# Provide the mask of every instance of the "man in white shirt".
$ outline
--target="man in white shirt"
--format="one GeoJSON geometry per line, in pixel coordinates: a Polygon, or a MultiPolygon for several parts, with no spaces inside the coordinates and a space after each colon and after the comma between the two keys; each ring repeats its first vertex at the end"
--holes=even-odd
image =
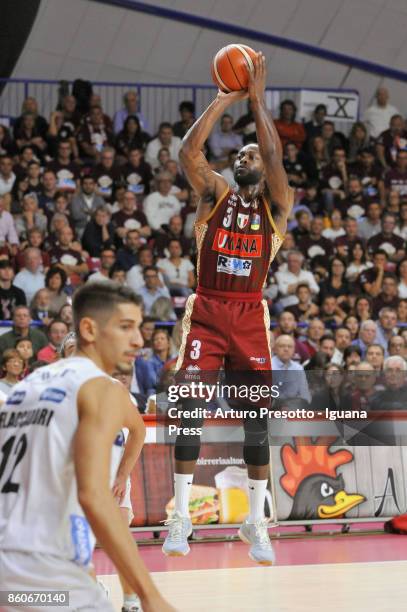
{"type": "Polygon", "coordinates": [[[370,135],[374,138],[378,138],[381,133],[389,128],[390,122],[392,116],[400,114],[399,110],[389,103],[389,91],[384,87],[379,87],[375,93],[376,102],[366,109],[364,117],[364,122],[370,135]]]}
{"type": "Polygon", "coordinates": [[[160,164],[158,157],[160,149],[164,147],[168,148],[170,155],[170,159],[174,160],[178,163],[179,159],[179,153],[181,146],[181,139],[173,135],[173,129],[171,124],[167,122],[162,122],[159,127],[158,136],[148,143],[146,150],[145,159],[151,166],[154,169],[158,168],[160,164]]]}
{"type": "Polygon", "coordinates": [[[16,176],[12,170],[12,160],[9,156],[4,156],[0,158],[0,196],[10,193],[16,180],[16,176]]]}
{"type": "Polygon", "coordinates": [[[45,276],[42,270],[42,259],[40,250],[36,248],[27,248],[24,253],[24,267],[16,276],[14,280],[14,285],[24,291],[28,305],[29,304],[37,291],[45,287],[45,276]]]}
{"type": "Polygon", "coordinates": [[[4,195],[0,195],[0,242],[7,242],[11,245],[17,247],[19,241],[13,217],[5,208],[5,200],[3,196],[4,195]]]}
{"type": "Polygon", "coordinates": [[[304,258],[300,251],[292,250],[287,254],[287,263],[281,265],[275,275],[279,291],[282,298],[277,301],[282,308],[299,303],[296,294],[297,285],[307,283],[313,296],[319,294],[319,287],[312,273],[302,269],[302,265],[304,258]]]}
{"type": "Polygon", "coordinates": [[[273,378],[279,386],[279,398],[284,399],[301,398],[310,403],[311,398],[305,373],[302,365],[292,360],[295,348],[295,343],[293,337],[285,334],[278,336],[273,347],[274,353],[272,360],[272,369],[274,374],[273,378]]]}
{"type": "Polygon", "coordinates": [[[343,326],[335,329],[335,349],[330,363],[342,366],[344,365],[344,352],[347,347],[351,345],[352,339],[349,329],[343,326]]]}
{"type": "Polygon", "coordinates": [[[158,189],[146,197],[143,205],[145,214],[147,218],[149,226],[156,231],[160,231],[163,224],[168,224],[172,216],[178,214],[182,208],[181,204],[176,196],[170,193],[173,181],[171,173],[167,172],[163,172],[158,175],[156,181],[158,189]]]}

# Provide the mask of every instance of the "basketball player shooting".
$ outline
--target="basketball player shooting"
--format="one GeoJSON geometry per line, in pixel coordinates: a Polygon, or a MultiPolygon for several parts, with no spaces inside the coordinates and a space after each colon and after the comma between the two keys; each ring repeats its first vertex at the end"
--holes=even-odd
{"type": "MultiPolygon", "coordinates": [[[[139,594],[144,612],[173,611],[157,591],[121,515],[110,486],[111,450],[118,431],[124,426],[130,430],[123,461],[127,468],[123,481],[135,464],[144,441],[145,429],[140,415],[132,403],[124,386],[110,378],[113,370],[133,364],[136,351],[143,344],[139,328],[141,321],[141,299],[128,289],[112,283],[85,285],[75,293],[73,307],[78,346],[76,355],[39,369],[15,386],[4,407],[0,409],[0,447],[2,454],[0,469],[0,574],[2,584],[12,591],[69,591],[69,610],[113,612],[113,607],[88,572],[96,537],[130,587],[139,594]]],[[[38,611],[54,608],[54,599],[47,605],[24,604],[24,611],[38,611]]],[[[16,609],[12,604],[1,608],[8,612],[16,609]]]]}
{"type": "MultiPolygon", "coordinates": [[[[177,367],[181,370],[192,369],[216,372],[224,365],[226,371],[272,370],[269,340],[269,317],[267,304],[262,298],[262,290],[269,267],[282,243],[293,204],[293,195],[283,166],[281,142],[265,103],[266,67],[264,54],[258,53],[255,57],[247,91],[225,93],[221,91],[185,136],[180,156],[181,162],[190,183],[201,198],[197,211],[195,227],[198,251],[198,285],[196,293],[188,298],[183,323],[183,336],[177,367]],[[234,168],[234,177],[238,187],[234,193],[223,178],[211,169],[202,151],[213,127],[230,105],[247,97],[249,98],[255,120],[258,144],[248,144],[239,151],[234,168]]],[[[245,437],[243,455],[248,468],[250,513],[239,531],[240,538],[250,545],[249,556],[258,563],[268,565],[273,562],[274,556],[264,515],[264,506],[269,470],[269,452],[267,420],[258,418],[255,422],[248,420],[244,422],[245,437]]],[[[187,436],[182,432],[202,426],[202,420],[183,417],[175,446],[175,513],[168,521],[169,531],[162,550],[166,555],[185,555],[189,553],[188,537],[192,531],[188,505],[195,464],[200,452],[200,436],[187,436]]],[[[182,408],[189,407],[187,399],[182,408]]]]}

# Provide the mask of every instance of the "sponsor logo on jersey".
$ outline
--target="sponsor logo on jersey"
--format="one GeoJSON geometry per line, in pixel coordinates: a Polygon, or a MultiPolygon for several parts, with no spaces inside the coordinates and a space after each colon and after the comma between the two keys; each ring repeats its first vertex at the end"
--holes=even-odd
{"type": "Polygon", "coordinates": [[[92,554],[92,549],[90,537],[90,528],[87,520],[85,517],[78,515],[70,515],[71,531],[71,536],[74,549],[74,556],[73,561],[78,564],[86,566],[90,562],[92,554]]]}
{"type": "Polygon", "coordinates": [[[191,364],[186,367],[187,372],[188,371],[200,371],[200,367],[197,365],[193,365],[191,364]]]}
{"type": "Polygon", "coordinates": [[[251,356],[249,360],[251,361],[255,361],[256,363],[263,364],[266,362],[266,358],[264,357],[255,357],[251,356]]]}
{"type": "Polygon", "coordinates": [[[238,213],[237,222],[240,229],[244,229],[247,225],[249,220],[249,214],[238,213]]]}
{"type": "Polygon", "coordinates": [[[18,405],[22,403],[26,395],[26,391],[14,391],[8,398],[6,402],[6,405],[18,405]]]}
{"type": "Polygon", "coordinates": [[[218,228],[213,242],[212,249],[218,252],[236,256],[251,257],[261,257],[262,247],[262,234],[247,235],[228,231],[222,228],[218,228]]]}
{"type": "Polygon", "coordinates": [[[252,217],[251,224],[250,228],[253,230],[259,230],[260,228],[260,215],[258,214],[254,214],[252,217]]]}
{"type": "Polygon", "coordinates": [[[56,403],[61,403],[65,397],[67,393],[63,390],[56,388],[47,388],[41,394],[39,399],[44,401],[48,401],[56,403]]]}
{"type": "Polygon", "coordinates": [[[231,257],[227,257],[223,255],[218,255],[217,266],[217,272],[219,272],[237,276],[243,276],[247,277],[250,276],[252,262],[251,260],[241,259],[231,257]]]}

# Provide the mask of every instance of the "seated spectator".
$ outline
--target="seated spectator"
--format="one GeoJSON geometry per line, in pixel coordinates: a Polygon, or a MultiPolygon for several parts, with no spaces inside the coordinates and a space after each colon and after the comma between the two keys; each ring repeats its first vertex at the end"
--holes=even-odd
{"type": "Polygon", "coordinates": [[[170,241],[174,239],[180,241],[182,249],[185,254],[189,254],[191,247],[191,240],[185,237],[183,233],[183,221],[181,215],[175,215],[170,218],[167,232],[164,234],[158,234],[154,242],[154,251],[157,256],[160,257],[168,256],[168,248],[170,241]]]}
{"type": "Polygon", "coordinates": [[[364,123],[360,121],[358,121],[353,124],[351,131],[349,135],[348,154],[348,162],[352,163],[358,160],[361,152],[370,146],[371,142],[367,129],[364,123]]]}
{"type": "Polygon", "coordinates": [[[352,344],[346,348],[343,353],[343,357],[344,367],[347,371],[351,366],[358,366],[361,362],[361,351],[359,347],[352,344]]]}
{"type": "Polygon", "coordinates": [[[54,158],[57,154],[58,145],[60,141],[68,141],[72,149],[75,159],[78,159],[79,155],[76,139],[76,133],[77,129],[69,122],[64,121],[63,113],[58,110],[55,111],[50,114],[50,122],[47,137],[47,155],[54,158]]]}
{"type": "MultiPolygon", "coordinates": [[[[323,178],[323,173],[324,169],[328,164],[330,160],[324,140],[321,136],[316,136],[311,141],[309,147],[309,151],[305,159],[305,164],[306,173],[309,178],[309,183],[318,185],[320,180],[323,178]]],[[[319,209],[317,211],[311,210],[315,214],[319,214],[323,211],[319,209]]]]}
{"type": "Polygon", "coordinates": [[[345,311],[343,310],[338,302],[340,300],[335,296],[330,294],[326,294],[321,303],[319,315],[322,320],[328,328],[334,328],[341,324],[346,315],[345,311]]]}
{"type": "Polygon", "coordinates": [[[380,372],[383,368],[384,361],[385,357],[385,352],[383,347],[379,344],[372,344],[367,348],[365,357],[366,361],[371,364],[375,371],[380,372]]]}
{"type": "Polygon", "coordinates": [[[344,148],[340,146],[334,149],[331,162],[327,164],[323,170],[321,184],[325,203],[329,211],[346,197],[345,191],[348,180],[348,172],[346,162],[346,153],[344,148]]]}
{"type": "Polygon", "coordinates": [[[14,272],[11,262],[7,259],[0,259],[0,320],[11,320],[15,307],[21,305],[26,305],[26,299],[24,291],[13,284],[14,272]]]}
{"type": "Polygon", "coordinates": [[[66,227],[70,227],[72,229],[67,216],[62,213],[55,213],[52,217],[49,226],[49,232],[47,237],[43,242],[43,248],[50,250],[56,246],[58,242],[58,238],[60,231],[66,227]]]}
{"type": "Polygon", "coordinates": [[[358,339],[352,341],[352,344],[359,347],[361,351],[363,360],[365,358],[368,346],[375,343],[377,332],[377,325],[372,319],[368,319],[361,322],[360,327],[359,335],[358,339]]]}
{"type": "MultiPolygon", "coordinates": [[[[38,201],[40,209],[49,217],[55,210],[55,199],[56,195],[59,191],[57,187],[57,179],[55,173],[51,170],[45,170],[42,176],[42,190],[38,197],[38,201]]],[[[22,201],[23,197],[28,191],[28,183],[27,185],[27,189],[19,195],[19,201],[22,201]]]]}
{"type": "Polygon", "coordinates": [[[178,109],[181,117],[181,120],[173,124],[173,130],[174,136],[178,137],[182,139],[195,122],[195,104],[190,101],[182,101],[180,104],[178,109]]]}
{"type": "Polygon", "coordinates": [[[116,255],[114,250],[110,248],[103,248],[100,254],[100,269],[92,274],[88,277],[87,282],[101,282],[110,280],[110,273],[116,261],[116,255]]]}
{"type": "Polygon", "coordinates": [[[350,292],[350,287],[348,282],[345,277],[345,273],[346,267],[344,261],[339,257],[334,257],[329,261],[328,275],[328,279],[324,281],[320,284],[320,290],[319,297],[321,303],[328,296],[333,296],[337,298],[337,305],[346,309],[347,302],[347,298],[350,292]]]}
{"type": "Polygon", "coordinates": [[[150,316],[152,306],[159,297],[163,297],[170,298],[170,294],[166,286],[160,286],[160,280],[158,275],[159,269],[155,266],[146,266],[143,271],[144,285],[138,289],[138,294],[143,298],[144,308],[144,315],[150,316]]]}
{"type": "Polygon", "coordinates": [[[189,183],[179,171],[178,164],[174,160],[168,159],[164,165],[164,171],[168,172],[172,175],[173,181],[173,185],[170,193],[171,193],[177,197],[177,199],[183,202],[187,201],[189,197],[189,183]]]}
{"type": "Polygon", "coordinates": [[[105,202],[112,202],[114,186],[121,179],[121,170],[115,165],[115,149],[112,147],[105,147],[101,152],[100,162],[96,164],[92,172],[92,175],[96,183],[96,194],[102,197],[105,202]]]}
{"type": "Polygon", "coordinates": [[[335,346],[335,350],[333,355],[331,359],[331,364],[339,365],[340,367],[344,366],[344,353],[345,349],[351,345],[352,339],[349,329],[344,326],[341,326],[336,328],[334,332],[335,346]]]}
{"type": "Polygon", "coordinates": [[[132,149],[129,154],[129,160],[121,169],[122,175],[125,182],[127,190],[141,196],[150,194],[150,184],[153,179],[153,175],[151,167],[144,159],[142,150],[138,149],[132,149]]]}
{"type": "Polygon", "coordinates": [[[13,165],[12,160],[8,155],[4,155],[0,157],[0,197],[10,193],[12,191],[14,184],[16,180],[16,175],[13,171],[13,165]]]}
{"type": "Polygon", "coordinates": [[[355,340],[357,338],[359,331],[359,319],[354,314],[350,314],[344,319],[343,324],[350,332],[351,336],[351,340],[355,340]]]}
{"type": "Polygon", "coordinates": [[[348,258],[348,264],[346,268],[345,276],[346,280],[350,283],[355,283],[363,272],[371,268],[373,264],[367,260],[364,248],[363,241],[355,241],[352,246],[348,258]]]}
{"type": "Polygon", "coordinates": [[[383,366],[385,389],[376,393],[371,400],[370,404],[371,410],[405,410],[407,403],[407,392],[406,377],[407,363],[401,356],[391,356],[386,359],[383,366]]]}
{"type": "Polygon", "coordinates": [[[155,328],[155,318],[144,316],[140,328],[140,332],[142,336],[143,340],[143,347],[138,350],[138,356],[144,359],[149,359],[153,355],[152,342],[153,335],[155,328]]]}
{"type": "Polygon", "coordinates": [[[150,312],[150,316],[155,319],[159,321],[175,321],[177,318],[171,302],[170,298],[164,297],[160,297],[155,300],[152,306],[150,312]]]}
{"type": "Polygon", "coordinates": [[[346,392],[344,382],[344,371],[340,364],[332,362],[324,366],[324,379],[325,383],[322,388],[312,397],[312,405],[315,410],[325,412],[326,408],[330,411],[333,410],[348,409],[349,396],[346,392]]]}
{"type": "Polygon", "coordinates": [[[395,234],[399,236],[405,241],[407,240],[407,202],[405,201],[400,203],[400,214],[399,212],[400,217],[397,225],[394,231],[395,234]]]}
{"type": "Polygon", "coordinates": [[[219,129],[213,131],[209,139],[209,145],[211,154],[211,158],[218,168],[221,169],[226,165],[230,151],[241,148],[243,143],[242,136],[233,131],[233,119],[231,115],[226,113],[220,118],[220,125],[219,129]]]}
{"type": "Polygon", "coordinates": [[[278,319],[278,333],[287,336],[292,336],[294,341],[294,351],[291,357],[294,361],[303,362],[307,360],[310,356],[306,347],[304,343],[294,336],[297,330],[298,323],[296,319],[292,313],[287,311],[283,311],[280,315],[278,319]]]}
{"type": "Polygon", "coordinates": [[[335,126],[334,122],[329,120],[325,120],[322,127],[322,131],[321,135],[323,139],[325,145],[325,149],[329,157],[332,157],[336,148],[343,148],[346,152],[347,146],[347,140],[344,135],[340,132],[335,131],[335,126]]]}
{"type": "Polygon", "coordinates": [[[382,227],[381,222],[381,207],[379,202],[373,201],[368,203],[366,209],[366,216],[358,220],[358,234],[362,239],[367,241],[381,232],[382,227]]]}
{"type": "Polygon", "coordinates": [[[36,292],[31,302],[30,310],[32,319],[37,321],[41,321],[43,325],[48,326],[51,321],[56,315],[56,311],[53,311],[51,307],[51,297],[49,292],[45,287],[36,292]]]}
{"type": "Polygon", "coordinates": [[[309,323],[304,343],[303,343],[311,358],[319,351],[321,338],[325,335],[325,324],[318,318],[312,318],[309,323]]]}
{"type": "Polygon", "coordinates": [[[366,214],[366,199],[363,192],[363,188],[361,180],[358,177],[350,175],[346,187],[345,198],[337,203],[336,207],[341,211],[343,215],[351,218],[357,220],[361,219],[366,214]]]}
{"type": "Polygon", "coordinates": [[[329,334],[325,334],[320,340],[320,350],[315,356],[321,353],[325,354],[327,358],[327,362],[323,365],[327,365],[333,357],[336,347],[334,338],[329,334]]]}
{"type": "Polygon", "coordinates": [[[317,216],[312,219],[311,224],[310,232],[308,236],[304,236],[299,240],[298,247],[299,249],[307,259],[312,259],[317,256],[320,255],[324,257],[330,257],[333,253],[333,247],[331,241],[321,235],[324,228],[324,222],[322,217],[317,216]]]}
{"type": "MultiPolygon", "coordinates": [[[[407,299],[402,299],[400,298],[397,310],[397,318],[400,325],[403,324],[407,324],[407,299]]],[[[399,331],[398,333],[403,333],[399,331]]]]}
{"type": "Polygon", "coordinates": [[[233,149],[228,153],[227,165],[222,169],[220,173],[224,178],[227,182],[229,186],[233,189],[237,187],[237,183],[235,182],[234,173],[234,165],[237,157],[237,153],[238,153],[237,149],[233,149]]]}
{"type": "Polygon", "coordinates": [[[385,194],[383,178],[383,169],[375,156],[375,151],[372,146],[362,148],[355,163],[350,166],[351,174],[358,177],[361,181],[363,186],[363,192],[365,197],[379,199],[382,203],[385,194]]]}
{"type": "Polygon", "coordinates": [[[305,283],[309,285],[313,297],[319,293],[319,287],[314,278],[312,273],[302,269],[304,258],[300,252],[292,250],[287,254],[287,263],[281,265],[275,275],[278,286],[279,292],[282,297],[279,301],[279,305],[284,308],[297,303],[298,299],[295,293],[298,285],[305,283]]]}
{"type": "Polygon", "coordinates": [[[372,318],[372,303],[370,297],[366,295],[362,295],[358,297],[357,296],[354,307],[355,314],[359,321],[364,321],[368,319],[372,318]]]}
{"type": "Polygon", "coordinates": [[[47,340],[43,332],[35,328],[30,328],[30,323],[31,321],[29,308],[25,306],[16,306],[13,313],[13,328],[8,332],[0,336],[0,354],[4,352],[7,349],[14,348],[17,342],[21,338],[27,338],[31,340],[35,356],[41,348],[47,345],[47,340]]]}
{"type": "Polygon", "coordinates": [[[9,131],[5,125],[0,125],[0,156],[8,155],[12,156],[16,154],[16,147],[14,142],[10,135],[9,131]]]}
{"type": "Polygon", "coordinates": [[[42,191],[41,176],[41,166],[39,162],[34,160],[29,163],[27,170],[28,184],[28,192],[34,194],[38,197],[42,191]]]}
{"type": "Polygon", "coordinates": [[[373,253],[373,267],[370,268],[362,272],[359,277],[358,282],[365,293],[372,297],[376,297],[381,293],[383,280],[388,258],[387,252],[383,250],[379,250],[373,253]]]}
{"type": "Polygon", "coordinates": [[[305,164],[303,163],[299,154],[299,150],[296,144],[288,141],[284,149],[284,155],[283,162],[284,166],[290,186],[297,188],[304,187],[306,183],[307,179],[305,164]]]}
{"type": "Polygon", "coordinates": [[[148,125],[146,120],[143,116],[141,112],[139,112],[139,103],[137,91],[129,91],[124,94],[123,99],[124,107],[116,112],[113,119],[114,127],[114,131],[117,135],[123,130],[125,122],[128,116],[136,116],[140,123],[142,129],[147,132],[149,131],[148,125]]]}
{"type": "Polygon", "coordinates": [[[398,150],[406,148],[407,135],[407,131],[405,127],[404,118],[400,115],[397,114],[392,116],[390,123],[390,127],[380,134],[377,140],[377,156],[384,169],[393,168],[396,164],[398,150]]]}
{"type": "Polygon", "coordinates": [[[109,273],[109,279],[121,285],[127,285],[126,278],[126,272],[121,266],[116,263],[110,268],[109,273]]]}
{"type": "Polygon", "coordinates": [[[27,338],[20,338],[16,343],[15,348],[19,354],[24,363],[23,370],[23,377],[28,375],[28,370],[34,359],[34,351],[31,340],[27,338]]]}
{"type": "Polygon", "coordinates": [[[53,267],[48,270],[45,279],[45,286],[48,290],[50,298],[50,309],[56,313],[68,302],[68,295],[64,291],[67,281],[67,273],[60,267],[53,267]]]}
{"type": "Polygon", "coordinates": [[[181,205],[179,201],[175,196],[170,194],[173,179],[171,174],[167,172],[163,172],[156,177],[157,190],[146,197],[144,201],[144,210],[149,226],[155,231],[163,231],[162,226],[169,223],[172,216],[180,213],[181,209],[181,205]]]}
{"type": "MultiPolygon", "coordinates": [[[[128,286],[132,288],[138,294],[140,289],[144,284],[144,278],[143,274],[144,270],[147,266],[154,266],[154,258],[152,250],[147,246],[140,248],[138,254],[138,263],[131,267],[127,272],[126,278],[128,286]]],[[[164,279],[161,272],[158,272],[158,287],[164,287],[165,285],[164,279]]]]}
{"type": "Polygon", "coordinates": [[[39,208],[38,203],[38,196],[34,193],[27,193],[23,198],[23,214],[17,218],[15,223],[15,227],[20,240],[27,240],[28,231],[34,228],[38,229],[41,233],[45,233],[48,225],[47,218],[39,208]]]}
{"type": "Polygon", "coordinates": [[[15,140],[22,124],[23,120],[24,113],[30,113],[34,118],[34,124],[36,129],[41,136],[41,137],[45,139],[48,128],[48,124],[45,118],[40,115],[38,109],[38,104],[35,98],[30,96],[26,98],[23,102],[21,111],[21,115],[16,119],[13,126],[15,140]]]}
{"type": "Polygon", "coordinates": [[[398,287],[398,294],[399,298],[406,299],[407,297],[407,257],[399,262],[397,269],[397,276],[399,280],[398,287]]]}
{"type": "Polygon", "coordinates": [[[25,146],[30,145],[38,156],[45,152],[47,144],[45,139],[36,125],[36,118],[34,114],[30,112],[25,112],[21,117],[21,123],[17,120],[14,125],[14,131],[15,143],[19,152],[25,146]]]}
{"type": "Polygon", "coordinates": [[[41,253],[39,249],[33,248],[27,248],[24,253],[24,267],[16,276],[14,280],[14,285],[24,291],[27,303],[29,305],[34,295],[37,291],[45,286],[45,278],[42,267],[41,253]]]}
{"type": "Polygon", "coordinates": [[[344,223],[345,234],[336,238],[334,241],[334,247],[337,255],[345,259],[347,258],[349,253],[352,248],[356,243],[361,241],[361,239],[358,235],[358,227],[357,222],[354,218],[347,216],[344,223]]]}
{"type": "Polygon", "coordinates": [[[12,215],[19,214],[22,212],[22,208],[21,203],[25,194],[29,193],[29,189],[28,176],[25,174],[19,174],[16,178],[11,193],[4,196],[6,203],[9,208],[12,215]]]}
{"type": "Polygon", "coordinates": [[[297,362],[293,360],[295,349],[294,339],[290,335],[282,334],[276,340],[274,346],[274,354],[272,358],[272,371],[279,371],[278,377],[283,379],[280,388],[279,399],[286,399],[301,398],[307,402],[311,401],[308,385],[303,366],[297,362]],[[289,375],[288,372],[294,373],[289,375]]]}
{"type": "MultiPolygon", "coordinates": [[[[377,314],[379,319],[377,322],[376,342],[382,346],[385,351],[387,350],[388,343],[392,336],[396,334],[397,316],[396,310],[392,307],[387,306],[383,306],[377,314]]],[[[386,356],[387,358],[387,351],[386,356]]]]}
{"type": "Polygon", "coordinates": [[[378,316],[382,308],[387,307],[394,309],[394,312],[396,312],[398,305],[399,300],[398,293],[397,277],[391,273],[385,273],[383,280],[381,293],[373,299],[372,306],[374,318],[378,316]]]}
{"type": "Polygon", "coordinates": [[[118,156],[127,161],[130,151],[134,149],[139,149],[144,150],[150,138],[148,134],[144,131],[141,128],[140,122],[137,116],[133,115],[129,115],[126,119],[122,130],[117,135],[115,146],[118,156]]]}
{"type": "Polygon", "coordinates": [[[50,252],[51,265],[60,267],[75,285],[78,279],[74,278],[84,274],[89,270],[83,258],[80,244],[74,242],[74,236],[71,228],[69,225],[64,227],[58,232],[57,237],[58,239],[54,247],[50,252]]]}
{"type": "Polygon", "coordinates": [[[285,312],[291,312],[298,321],[307,321],[311,318],[318,315],[319,309],[317,305],[313,303],[311,289],[307,283],[301,283],[297,285],[295,294],[298,300],[297,304],[289,306],[285,308],[285,312]]]}
{"type": "Polygon", "coordinates": [[[390,168],[385,174],[384,179],[385,187],[390,191],[397,191],[401,197],[407,197],[407,148],[397,150],[396,164],[394,168],[390,168]]]}
{"type": "Polygon", "coordinates": [[[190,260],[183,256],[182,245],[178,239],[171,239],[168,244],[168,248],[169,254],[168,258],[161,259],[157,262],[157,266],[164,276],[167,285],[172,296],[188,296],[192,293],[192,289],[195,285],[195,280],[194,267],[190,260]]]}
{"type": "Polygon", "coordinates": [[[55,159],[47,164],[47,170],[52,171],[56,177],[58,190],[72,192],[76,190],[80,175],[80,166],[72,160],[72,144],[67,140],[61,140],[57,146],[57,154],[55,159]]]}
{"type": "Polygon", "coordinates": [[[9,243],[11,251],[14,255],[17,251],[17,247],[19,243],[19,239],[17,233],[15,223],[13,217],[6,209],[6,202],[4,196],[0,195],[0,242],[9,243]]]}
{"type": "Polygon", "coordinates": [[[304,236],[309,236],[310,232],[311,222],[312,216],[309,210],[301,205],[294,206],[292,213],[294,217],[294,220],[289,219],[288,228],[290,229],[294,239],[297,244],[304,236]]]}
{"type": "Polygon", "coordinates": [[[406,361],[407,355],[407,343],[406,339],[399,335],[394,335],[389,339],[388,346],[388,355],[391,356],[397,355],[403,357],[406,361]]]}
{"type": "Polygon", "coordinates": [[[138,210],[136,197],[134,193],[130,191],[126,191],[123,200],[123,205],[120,211],[117,212],[112,215],[112,224],[115,229],[117,239],[122,243],[127,234],[130,230],[137,230],[142,238],[148,238],[151,234],[151,229],[148,224],[146,216],[142,211],[138,210]]]}
{"type": "Polygon", "coordinates": [[[17,177],[23,176],[27,176],[28,168],[30,163],[34,160],[38,160],[38,155],[37,157],[34,151],[34,148],[29,145],[24,146],[16,157],[17,161],[13,169],[17,177]]]}
{"type": "Polygon", "coordinates": [[[88,222],[97,209],[104,206],[104,199],[100,196],[96,194],[96,184],[93,177],[84,175],[81,179],[81,190],[73,199],[71,205],[71,217],[74,224],[75,231],[80,239],[88,222]]]}
{"type": "Polygon", "coordinates": [[[147,147],[145,157],[150,166],[154,169],[159,165],[158,154],[161,147],[166,147],[169,149],[170,157],[178,163],[179,159],[179,152],[181,148],[181,139],[173,135],[173,130],[171,124],[167,122],[164,122],[160,124],[157,137],[150,141],[147,147]]]}
{"type": "Polygon", "coordinates": [[[351,396],[349,400],[348,407],[352,409],[361,410],[370,410],[370,403],[376,392],[377,373],[371,364],[365,361],[356,364],[355,370],[348,374],[348,381],[350,377],[351,387],[351,396]]]}
{"type": "Polygon", "coordinates": [[[329,215],[330,227],[323,230],[322,236],[334,242],[337,238],[346,235],[342,213],[338,209],[334,209],[329,215]]]}
{"type": "Polygon", "coordinates": [[[172,358],[171,344],[169,335],[167,331],[162,329],[157,329],[153,331],[152,340],[152,356],[148,359],[144,359],[140,358],[136,359],[135,365],[137,380],[139,384],[141,393],[147,397],[155,393],[158,380],[162,369],[168,360],[172,358]]]}
{"type": "Polygon", "coordinates": [[[382,231],[369,239],[367,244],[369,253],[372,254],[380,250],[386,252],[390,262],[397,263],[406,256],[403,239],[395,234],[394,232],[396,225],[396,217],[391,213],[384,212],[381,221],[382,231]]]}
{"type": "Polygon", "coordinates": [[[284,100],[280,106],[280,116],[278,120],[275,120],[275,126],[280,137],[283,148],[283,150],[288,142],[293,142],[300,151],[306,138],[306,133],[303,124],[295,121],[297,110],[296,106],[292,100],[284,100]]]}
{"type": "Polygon", "coordinates": [[[2,361],[4,376],[0,380],[0,391],[7,396],[11,394],[12,389],[19,381],[24,369],[24,362],[17,350],[11,348],[6,350],[5,350],[2,356],[2,361]]]}
{"type": "Polygon", "coordinates": [[[306,134],[307,144],[309,145],[313,138],[317,136],[321,136],[322,132],[322,127],[326,117],[327,113],[327,108],[325,104],[317,104],[313,112],[310,120],[304,123],[304,127],[306,134]]]}
{"type": "Polygon", "coordinates": [[[77,139],[81,156],[84,156],[86,162],[92,164],[100,162],[102,150],[106,147],[112,147],[114,143],[113,134],[106,123],[101,106],[94,106],[90,108],[88,119],[83,122],[82,126],[77,134],[77,139]]]}
{"type": "Polygon", "coordinates": [[[84,249],[88,252],[91,257],[99,257],[103,248],[114,248],[114,229],[113,225],[110,221],[110,214],[108,208],[103,206],[96,209],[91,220],[88,223],[85,228],[82,238],[82,244],[84,249]]]}
{"type": "Polygon", "coordinates": [[[49,341],[47,345],[38,352],[37,357],[39,360],[51,363],[59,359],[59,352],[61,345],[69,330],[67,325],[62,320],[55,319],[49,324],[47,332],[49,341]]]}
{"type": "Polygon", "coordinates": [[[247,113],[241,116],[236,122],[233,127],[234,131],[238,134],[241,134],[243,137],[243,144],[257,143],[257,137],[254,117],[253,112],[251,106],[250,100],[248,100],[247,105],[247,113]]]}
{"type": "Polygon", "coordinates": [[[60,111],[62,115],[64,123],[70,124],[75,131],[79,126],[81,121],[82,116],[81,112],[77,108],[77,102],[75,96],[71,95],[65,95],[62,99],[61,103],[61,107],[60,111]]]}
{"type": "Polygon", "coordinates": [[[116,263],[126,272],[138,263],[138,258],[139,250],[142,244],[139,229],[129,229],[126,234],[123,240],[123,247],[118,250],[117,254],[116,263]]]}
{"type": "Polygon", "coordinates": [[[15,259],[16,269],[19,270],[24,266],[24,261],[25,251],[30,247],[37,248],[41,251],[42,266],[44,270],[48,269],[50,265],[50,258],[48,253],[45,249],[44,242],[44,236],[45,234],[35,227],[28,231],[27,236],[27,241],[20,246],[24,249],[19,251],[15,259]]]}
{"type": "Polygon", "coordinates": [[[375,94],[375,102],[365,110],[364,119],[363,119],[371,137],[377,139],[380,135],[380,134],[388,128],[391,118],[395,115],[399,113],[398,109],[389,103],[389,91],[384,87],[379,87],[375,94]]]}
{"type": "Polygon", "coordinates": [[[73,313],[72,306],[70,303],[66,303],[61,309],[58,314],[57,318],[63,321],[67,326],[69,330],[69,331],[73,331],[73,313]]]}

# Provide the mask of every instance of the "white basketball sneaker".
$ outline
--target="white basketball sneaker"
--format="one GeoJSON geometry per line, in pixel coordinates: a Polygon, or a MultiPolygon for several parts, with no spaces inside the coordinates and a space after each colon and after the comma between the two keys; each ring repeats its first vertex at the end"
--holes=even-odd
{"type": "Polygon", "coordinates": [[[244,542],[250,545],[249,556],[252,560],[262,565],[272,565],[275,561],[275,555],[269,536],[267,527],[268,527],[269,520],[265,518],[257,521],[253,524],[248,523],[247,520],[243,523],[238,532],[240,539],[244,542]]]}
{"type": "Polygon", "coordinates": [[[191,519],[183,516],[179,512],[175,512],[173,516],[163,524],[168,525],[169,529],[167,536],[162,547],[162,551],[168,556],[185,556],[191,551],[188,542],[188,538],[192,532],[192,524],[191,519]]]}

